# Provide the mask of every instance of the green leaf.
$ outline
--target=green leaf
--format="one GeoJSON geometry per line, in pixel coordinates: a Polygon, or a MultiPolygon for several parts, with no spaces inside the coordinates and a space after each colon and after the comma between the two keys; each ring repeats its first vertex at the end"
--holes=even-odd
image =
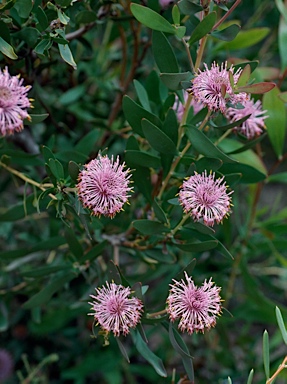
{"type": "Polygon", "coordinates": [[[30,120],[26,119],[24,120],[24,124],[27,125],[31,125],[39,123],[45,120],[49,115],[50,114],[47,113],[43,114],[30,114],[30,120]]]}
{"type": "Polygon", "coordinates": [[[34,49],[35,52],[41,57],[45,57],[45,51],[48,51],[51,47],[53,43],[51,39],[42,39],[44,40],[40,41],[34,49]]]}
{"type": "Polygon", "coordinates": [[[286,111],[284,103],[280,100],[278,96],[280,92],[276,86],[273,90],[263,95],[263,109],[266,109],[268,112],[268,117],[265,121],[269,138],[271,142],[273,148],[279,159],[282,156],[285,138],[286,128],[286,111]]]}
{"type": "Polygon", "coordinates": [[[144,136],[141,126],[141,123],[142,119],[147,119],[151,122],[157,126],[161,128],[162,127],[162,123],[161,122],[157,116],[149,112],[140,106],[136,103],[128,96],[124,96],[122,105],[125,116],[128,122],[131,126],[135,133],[140,134],[138,135],[144,136]]]}
{"type": "Polygon", "coordinates": [[[175,4],[172,9],[172,13],[173,23],[177,25],[181,24],[180,23],[180,14],[178,6],[175,4]]]}
{"type": "Polygon", "coordinates": [[[247,384],[252,384],[254,374],[254,370],[252,368],[251,370],[248,377],[247,384]]]}
{"type": "Polygon", "coordinates": [[[269,336],[267,330],[265,330],[263,334],[263,358],[264,368],[267,381],[268,380],[270,376],[270,365],[269,346],[269,336]]]}
{"type": "Polygon", "coordinates": [[[276,316],[278,325],[283,339],[285,344],[287,345],[287,332],[282,315],[280,310],[279,307],[276,306],[276,316]]]}
{"type": "Polygon", "coordinates": [[[63,25],[67,25],[69,23],[70,19],[61,9],[57,8],[57,11],[58,17],[60,21],[63,25]]]}
{"type": "Polygon", "coordinates": [[[258,43],[264,39],[269,33],[270,32],[270,28],[264,27],[260,28],[256,28],[250,29],[247,31],[240,31],[234,40],[230,42],[224,43],[221,44],[217,46],[217,49],[233,50],[239,50],[245,48],[250,47],[258,43]]]}
{"type": "Polygon", "coordinates": [[[161,32],[153,31],[152,38],[152,47],[154,58],[158,67],[160,72],[167,73],[178,73],[179,69],[178,62],[172,47],[165,35],[161,32]]]}
{"type": "Polygon", "coordinates": [[[50,167],[51,171],[53,174],[58,180],[63,179],[64,179],[64,170],[62,164],[56,159],[52,159],[50,158],[48,162],[48,166],[50,167]]]}
{"type": "Polygon", "coordinates": [[[174,264],[176,261],[176,257],[170,252],[166,252],[162,249],[153,249],[151,250],[141,251],[140,254],[141,257],[146,261],[150,263],[151,261],[150,259],[152,259],[153,264],[156,261],[160,263],[169,264],[174,264]]]}
{"type": "Polygon", "coordinates": [[[0,150],[0,157],[4,155],[5,157],[9,157],[9,161],[14,164],[26,165],[37,166],[42,166],[43,164],[42,160],[37,156],[39,155],[34,155],[21,151],[23,150],[3,149],[5,150],[0,150]]]}
{"type": "Polygon", "coordinates": [[[131,11],[134,16],[139,22],[148,27],[154,30],[174,34],[176,34],[176,28],[170,24],[167,20],[160,15],[154,11],[145,6],[139,5],[140,4],[131,3],[130,8],[131,11]]]}
{"type": "Polygon", "coordinates": [[[235,163],[236,161],[226,155],[217,147],[211,142],[203,132],[197,129],[197,128],[190,125],[186,125],[187,129],[186,133],[192,145],[195,149],[197,151],[201,154],[202,154],[208,157],[212,157],[220,159],[224,162],[235,163]]]}
{"type": "Polygon", "coordinates": [[[153,201],[152,192],[152,190],[153,190],[151,182],[150,170],[149,169],[142,166],[137,166],[135,170],[133,172],[133,179],[135,183],[135,184],[142,195],[148,200],[151,205],[153,201]]]}
{"type": "Polygon", "coordinates": [[[245,86],[249,80],[251,73],[251,68],[249,64],[247,64],[243,69],[240,75],[236,84],[236,88],[237,87],[245,86]]]}
{"type": "Polygon", "coordinates": [[[162,129],[165,134],[173,141],[175,145],[177,145],[178,137],[178,122],[176,113],[174,109],[170,107],[166,115],[165,121],[164,121],[162,129]]]}
{"type": "Polygon", "coordinates": [[[161,153],[168,154],[176,154],[177,150],[175,145],[173,141],[159,128],[146,119],[143,119],[141,125],[142,123],[142,129],[146,138],[151,146],[153,148],[159,152],[161,153]]]}
{"type": "Polygon", "coordinates": [[[95,128],[97,129],[93,129],[80,139],[80,141],[76,144],[75,149],[77,152],[82,153],[88,156],[91,152],[97,148],[97,143],[102,134],[102,130],[95,128]]]}
{"type": "Polygon", "coordinates": [[[141,355],[150,363],[158,374],[162,377],[167,377],[167,373],[163,365],[162,360],[158,357],[149,349],[147,345],[142,338],[140,334],[137,330],[131,330],[131,334],[133,342],[134,343],[136,348],[141,355]]]}
{"type": "Polygon", "coordinates": [[[267,182],[271,182],[276,183],[276,182],[280,183],[284,183],[287,184],[287,172],[283,172],[279,173],[268,176],[267,181],[267,182]]]}
{"type": "Polygon", "coordinates": [[[245,67],[245,66],[249,65],[251,69],[251,73],[258,67],[259,61],[257,60],[253,61],[250,61],[237,64],[233,66],[234,70],[234,73],[236,73],[236,72],[239,68],[244,69],[245,67]]]}
{"type": "Polygon", "coordinates": [[[17,11],[19,16],[22,18],[27,19],[29,16],[33,7],[33,3],[32,0],[17,0],[14,7],[17,11]]]}
{"type": "Polygon", "coordinates": [[[234,122],[224,126],[216,126],[212,120],[210,121],[210,125],[217,129],[226,130],[239,126],[248,119],[251,115],[251,114],[248,115],[234,122]]]}
{"type": "Polygon", "coordinates": [[[62,105],[66,106],[71,104],[82,98],[85,95],[86,91],[86,87],[85,83],[70,89],[61,95],[58,100],[62,105]]]}
{"type": "Polygon", "coordinates": [[[129,357],[127,352],[124,346],[121,341],[120,341],[118,337],[115,337],[116,341],[121,352],[123,356],[128,363],[130,363],[129,357]]]}
{"type": "Polygon", "coordinates": [[[96,12],[92,11],[84,10],[82,11],[77,13],[76,16],[76,23],[79,24],[87,24],[95,22],[97,20],[97,16],[96,12]]]}
{"type": "MultiPolygon", "coordinates": [[[[278,96],[280,99],[281,100],[285,103],[287,103],[287,91],[285,92],[281,92],[278,96]]],[[[287,68],[287,65],[286,66],[287,68]]]]}
{"type": "Polygon", "coordinates": [[[236,37],[239,32],[241,28],[240,26],[236,24],[233,24],[222,30],[218,30],[211,32],[211,36],[224,41],[231,41],[236,37]]]}
{"type": "Polygon", "coordinates": [[[254,147],[255,145],[265,138],[266,134],[265,132],[264,134],[262,134],[258,137],[256,139],[250,140],[244,145],[239,148],[234,150],[230,152],[228,152],[228,155],[235,154],[239,153],[244,152],[250,148],[254,147]]]}
{"type": "Polygon", "coordinates": [[[87,261],[91,262],[102,254],[105,249],[107,249],[107,248],[109,244],[107,240],[105,240],[100,243],[94,246],[93,247],[92,249],[85,254],[83,256],[80,260],[80,263],[84,263],[87,261]]]}
{"type": "Polygon", "coordinates": [[[83,249],[79,241],[76,236],[74,231],[70,228],[66,228],[65,231],[65,238],[69,246],[70,252],[75,256],[77,260],[81,258],[83,254],[83,249]]]}
{"type": "MultiPolygon", "coordinates": [[[[283,17],[281,16],[279,21],[278,36],[278,42],[280,57],[281,65],[281,69],[283,73],[287,66],[286,48],[287,30],[287,16],[283,17]]],[[[286,14],[287,12],[287,7],[283,5],[285,12],[286,14]]]]}
{"type": "Polygon", "coordinates": [[[151,110],[148,95],[144,87],[143,86],[139,81],[135,80],[133,81],[137,94],[138,98],[140,102],[144,109],[150,112],[151,112],[151,110]]]}
{"type": "Polygon", "coordinates": [[[68,44],[62,45],[64,44],[58,44],[59,51],[61,56],[65,62],[66,62],[70,65],[76,70],[77,68],[77,66],[75,62],[69,47],[68,44]]]}
{"type": "Polygon", "coordinates": [[[192,356],[190,356],[189,351],[184,341],[180,335],[173,327],[171,321],[169,324],[169,337],[172,345],[174,349],[178,352],[181,357],[184,366],[189,379],[193,384],[194,381],[194,371],[193,367],[192,356]]]}
{"type": "Polygon", "coordinates": [[[160,158],[147,152],[135,150],[129,150],[125,151],[125,160],[129,165],[130,166],[135,166],[139,165],[144,167],[153,168],[159,168],[161,165],[160,158]]]}
{"type": "Polygon", "coordinates": [[[205,171],[206,170],[207,172],[212,171],[216,171],[221,167],[223,163],[221,159],[215,158],[207,157],[203,157],[196,161],[196,169],[198,173],[201,173],[205,171]]]}
{"type": "Polygon", "coordinates": [[[0,51],[6,56],[13,60],[17,59],[18,57],[14,51],[13,47],[9,44],[1,37],[0,38],[0,51]]]}
{"type": "Polygon", "coordinates": [[[210,32],[215,24],[216,20],[217,17],[216,12],[211,12],[197,25],[191,34],[188,42],[190,46],[191,45],[195,42],[199,40],[210,32]]]}
{"type": "Polygon", "coordinates": [[[62,271],[68,271],[70,268],[70,266],[66,265],[58,265],[41,267],[39,268],[27,271],[20,272],[21,276],[25,277],[34,278],[46,277],[57,272],[62,271]]]}
{"type": "Polygon", "coordinates": [[[50,158],[51,159],[55,159],[55,157],[51,150],[46,146],[43,145],[41,148],[41,151],[43,155],[45,162],[45,163],[49,163],[50,158]]]}
{"type": "Polygon", "coordinates": [[[7,330],[9,326],[8,313],[6,306],[3,301],[2,303],[1,301],[0,306],[0,332],[3,332],[7,330]]]}
{"type": "Polygon", "coordinates": [[[169,89],[173,90],[177,90],[182,89],[182,87],[181,82],[190,80],[192,76],[191,72],[185,72],[181,73],[162,73],[161,72],[160,77],[162,81],[169,89]]]}
{"type": "Polygon", "coordinates": [[[186,15],[193,15],[201,11],[202,11],[202,6],[201,6],[198,4],[191,2],[193,1],[187,0],[182,0],[177,3],[177,4],[181,12],[182,13],[186,15]]]}
{"type": "Polygon", "coordinates": [[[80,168],[78,164],[73,161],[70,161],[68,165],[68,172],[71,178],[74,182],[77,182],[79,173],[80,172],[80,168]]]}
{"type": "Polygon", "coordinates": [[[182,269],[181,269],[179,273],[177,273],[174,279],[178,281],[185,279],[185,272],[186,272],[188,276],[192,276],[194,268],[195,268],[196,262],[196,258],[192,259],[190,263],[182,269]]]}
{"type": "Polygon", "coordinates": [[[155,215],[159,221],[165,224],[168,224],[168,221],[165,213],[159,204],[156,199],[155,199],[152,206],[154,211],[155,215]]]}
{"type": "Polygon", "coordinates": [[[23,308],[26,309],[31,309],[35,307],[40,307],[45,305],[52,297],[57,291],[62,290],[63,286],[70,281],[76,277],[76,276],[75,272],[70,272],[56,277],[50,282],[39,292],[33,296],[26,302],[24,303],[23,308]]]}
{"type": "Polygon", "coordinates": [[[49,22],[45,12],[44,11],[39,5],[35,10],[35,14],[38,21],[37,28],[42,32],[46,30],[49,26],[49,22]]]}
{"type": "Polygon", "coordinates": [[[160,235],[165,232],[169,232],[169,228],[162,224],[162,223],[150,220],[144,219],[140,220],[136,220],[132,222],[133,227],[137,229],[140,232],[146,235],[160,235]]]}
{"type": "Polygon", "coordinates": [[[218,241],[216,240],[207,240],[209,241],[197,242],[191,242],[181,243],[173,242],[177,248],[178,248],[186,252],[203,252],[214,248],[217,247],[218,243],[218,241]]]}
{"type": "Polygon", "coordinates": [[[13,7],[16,0],[9,0],[11,1],[7,1],[6,3],[0,5],[0,11],[1,13],[5,10],[9,9],[13,7]]]}

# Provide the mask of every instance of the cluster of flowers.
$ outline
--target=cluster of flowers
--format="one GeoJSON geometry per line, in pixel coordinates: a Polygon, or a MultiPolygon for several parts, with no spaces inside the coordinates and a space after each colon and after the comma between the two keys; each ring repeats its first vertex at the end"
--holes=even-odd
{"type": "MultiPolygon", "coordinates": [[[[216,320],[221,311],[221,299],[219,294],[221,289],[215,285],[211,278],[209,281],[205,280],[201,287],[197,287],[190,276],[185,272],[185,279],[178,280],[173,280],[173,284],[170,284],[170,291],[166,302],[167,304],[166,310],[172,322],[179,320],[178,328],[183,332],[185,331],[189,334],[207,331],[216,324],[216,320]]],[[[92,315],[97,323],[106,334],[112,332],[116,337],[129,334],[131,328],[135,328],[140,321],[143,313],[143,302],[138,298],[132,295],[131,287],[125,287],[121,285],[107,282],[106,285],[95,289],[97,295],[90,295],[94,301],[90,302],[92,312],[88,315],[92,315]]]]}
{"type": "MultiPolygon", "coordinates": [[[[205,71],[199,70],[194,79],[190,91],[194,97],[191,103],[195,114],[205,106],[210,110],[216,112],[220,112],[232,123],[233,123],[249,115],[248,119],[238,126],[234,127],[234,131],[240,133],[250,139],[260,135],[265,127],[264,121],[268,116],[264,114],[268,111],[262,110],[261,100],[254,101],[248,94],[244,92],[234,93],[233,89],[230,82],[230,76],[233,76],[234,85],[236,85],[242,71],[240,67],[234,74],[234,67],[227,68],[227,63],[222,63],[220,67],[217,63],[212,63],[210,70],[205,63],[205,71]]],[[[176,109],[178,118],[181,122],[185,108],[177,98],[174,105],[174,109],[176,109]]],[[[187,91],[184,96],[184,101],[186,102],[188,95],[187,91]]]]}

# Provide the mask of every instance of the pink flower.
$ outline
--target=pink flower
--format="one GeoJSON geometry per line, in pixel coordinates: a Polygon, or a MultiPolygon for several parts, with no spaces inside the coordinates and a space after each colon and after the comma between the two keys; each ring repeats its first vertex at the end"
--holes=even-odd
{"type": "Polygon", "coordinates": [[[234,84],[236,84],[242,70],[240,67],[233,75],[234,69],[232,66],[227,70],[227,62],[221,64],[220,68],[214,61],[210,70],[204,62],[205,71],[201,71],[200,69],[193,80],[192,91],[196,100],[203,103],[209,110],[225,112],[227,106],[227,102],[229,101],[234,104],[246,98],[246,94],[244,93],[234,95],[230,81],[229,75],[233,76],[234,84]]]}
{"type": "Polygon", "coordinates": [[[23,130],[23,121],[25,118],[30,119],[27,109],[31,106],[31,100],[27,96],[28,91],[31,89],[31,86],[22,86],[23,80],[22,78],[20,81],[19,76],[11,76],[8,71],[7,66],[2,72],[0,68],[0,135],[5,136],[10,135],[23,130]]]}
{"type": "MultiPolygon", "coordinates": [[[[176,96],[174,104],[172,108],[176,111],[177,117],[180,122],[182,120],[185,109],[185,105],[181,103],[178,97],[179,96],[176,96]]],[[[202,103],[200,102],[198,102],[193,98],[190,104],[190,107],[193,107],[194,116],[195,115],[204,107],[202,103]]],[[[189,93],[188,92],[184,92],[184,104],[187,101],[189,93]]]]}
{"type": "Polygon", "coordinates": [[[223,181],[224,177],[215,180],[215,173],[207,175],[206,171],[201,174],[196,173],[183,182],[183,184],[179,193],[179,200],[185,212],[188,213],[197,221],[202,218],[205,225],[209,226],[213,226],[215,222],[220,223],[229,213],[231,205],[231,199],[230,194],[233,192],[226,193],[227,186],[223,181]]]}
{"type": "Polygon", "coordinates": [[[173,280],[174,284],[170,285],[171,289],[167,301],[168,306],[167,311],[172,322],[178,319],[180,319],[178,327],[182,332],[186,331],[190,334],[200,332],[204,333],[205,328],[208,330],[215,325],[217,316],[221,313],[221,299],[219,293],[221,289],[213,284],[211,277],[209,281],[205,281],[201,287],[196,287],[191,277],[188,276],[184,271],[186,282],[183,279],[180,281],[173,280]]]}
{"type": "Polygon", "coordinates": [[[123,205],[128,201],[128,192],[133,189],[128,187],[130,180],[131,174],[129,174],[130,169],[123,170],[125,164],[119,165],[119,156],[114,163],[113,156],[112,156],[111,160],[106,156],[102,156],[99,154],[97,158],[90,161],[80,173],[78,179],[79,181],[77,186],[78,190],[78,195],[84,206],[92,210],[92,214],[99,216],[103,215],[113,218],[115,214],[122,210],[123,205]]]}
{"type": "Polygon", "coordinates": [[[269,117],[266,115],[264,116],[262,115],[268,111],[264,110],[263,112],[262,107],[260,99],[255,102],[252,100],[248,99],[243,102],[244,109],[236,109],[231,107],[227,109],[225,115],[230,121],[232,123],[245,117],[251,115],[248,119],[239,126],[235,127],[233,130],[239,132],[245,136],[249,139],[253,138],[260,135],[265,127],[264,120],[269,117]]]}
{"type": "Polygon", "coordinates": [[[168,8],[175,3],[175,0],[159,0],[159,3],[162,9],[166,9],[168,8]]]}
{"type": "Polygon", "coordinates": [[[101,288],[96,288],[96,295],[89,295],[95,300],[91,303],[93,312],[88,315],[92,315],[105,332],[113,332],[114,336],[120,336],[121,333],[126,335],[130,332],[130,328],[135,328],[140,321],[142,310],[143,312],[143,304],[141,300],[135,297],[130,297],[131,293],[131,288],[107,282],[106,285],[101,288]]]}

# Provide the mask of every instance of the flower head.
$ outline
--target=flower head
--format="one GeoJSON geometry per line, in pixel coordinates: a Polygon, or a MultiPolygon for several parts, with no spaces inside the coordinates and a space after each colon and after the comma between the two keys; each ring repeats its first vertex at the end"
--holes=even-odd
{"type": "Polygon", "coordinates": [[[133,189],[128,187],[130,180],[131,174],[129,174],[129,169],[123,170],[125,164],[120,165],[118,156],[115,162],[112,156],[111,160],[106,156],[97,155],[99,156],[95,159],[91,160],[79,174],[79,181],[77,186],[78,190],[78,195],[84,206],[92,210],[92,214],[99,216],[103,215],[113,218],[115,214],[122,210],[123,205],[128,201],[129,194],[127,193],[133,189]]]}
{"type": "Polygon", "coordinates": [[[2,72],[0,68],[0,134],[4,136],[13,134],[16,132],[20,132],[23,128],[23,120],[26,118],[30,119],[27,109],[31,106],[31,102],[27,96],[28,91],[31,89],[31,86],[22,86],[23,80],[22,78],[20,81],[19,76],[11,76],[8,71],[7,66],[2,72]]]}
{"type": "Polygon", "coordinates": [[[204,62],[205,71],[201,71],[200,69],[193,80],[192,91],[196,100],[203,103],[210,110],[223,112],[226,110],[228,101],[237,102],[246,95],[242,93],[241,97],[237,95],[234,95],[229,76],[233,76],[234,85],[236,84],[242,70],[241,68],[237,70],[235,74],[232,66],[227,70],[227,62],[221,64],[221,66],[213,62],[210,70],[204,62]]]}
{"type": "Polygon", "coordinates": [[[13,361],[11,356],[9,352],[4,349],[0,349],[0,383],[4,382],[11,376],[13,369],[13,361]]]}
{"type": "Polygon", "coordinates": [[[186,331],[190,334],[200,332],[204,333],[205,328],[208,330],[215,325],[217,316],[221,313],[221,299],[219,293],[221,288],[216,286],[211,280],[207,281],[205,280],[201,287],[196,287],[191,277],[188,276],[184,271],[186,282],[183,279],[180,281],[173,280],[174,284],[170,284],[171,289],[167,301],[167,312],[169,313],[170,319],[173,323],[176,319],[180,319],[178,327],[182,332],[186,331]]]}
{"type": "Polygon", "coordinates": [[[206,171],[201,174],[196,173],[183,182],[183,184],[179,193],[179,199],[180,203],[183,207],[185,212],[188,213],[197,221],[202,218],[205,225],[209,226],[213,226],[215,222],[220,223],[229,214],[231,203],[231,199],[230,195],[232,192],[227,193],[226,189],[228,189],[224,181],[223,183],[224,177],[215,180],[215,173],[207,175],[206,171]]]}
{"type": "Polygon", "coordinates": [[[89,295],[95,300],[91,303],[93,312],[88,315],[92,315],[105,332],[113,332],[114,336],[120,336],[121,333],[126,335],[130,332],[130,328],[135,328],[138,323],[139,323],[143,309],[143,304],[141,300],[135,297],[130,297],[131,293],[131,288],[107,282],[106,285],[101,288],[96,288],[96,295],[89,295]]]}
{"type": "Polygon", "coordinates": [[[267,115],[263,116],[267,111],[262,109],[261,101],[257,100],[255,103],[254,100],[247,99],[242,103],[244,107],[243,109],[227,108],[225,115],[230,121],[232,123],[245,117],[251,115],[247,120],[240,125],[234,128],[234,131],[239,132],[245,136],[249,139],[253,138],[260,135],[265,127],[264,120],[269,117],[267,115]]]}
{"type": "MultiPolygon", "coordinates": [[[[179,96],[176,96],[174,104],[172,108],[176,111],[177,117],[179,121],[181,121],[183,117],[183,115],[185,111],[185,105],[181,103],[178,97],[179,96]]],[[[191,100],[190,107],[193,107],[193,110],[195,116],[204,106],[201,102],[197,102],[194,98],[191,100]]],[[[185,91],[184,96],[184,104],[187,101],[189,93],[185,91]]]]}

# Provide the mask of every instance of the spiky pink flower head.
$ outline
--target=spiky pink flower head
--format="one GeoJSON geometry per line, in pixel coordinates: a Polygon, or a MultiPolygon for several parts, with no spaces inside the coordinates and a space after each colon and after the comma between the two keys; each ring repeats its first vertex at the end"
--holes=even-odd
{"type": "Polygon", "coordinates": [[[13,362],[12,358],[10,354],[7,350],[3,349],[0,349],[0,383],[4,383],[12,374],[13,370],[13,362]]]}
{"type": "MultiPolygon", "coordinates": [[[[175,98],[175,101],[173,107],[172,107],[176,112],[178,120],[179,121],[181,121],[183,117],[183,115],[185,111],[185,104],[188,98],[189,92],[184,92],[184,104],[181,103],[177,95],[175,98]]],[[[201,102],[197,102],[194,98],[191,101],[190,106],[188,107],[193,107],[193,110],[195,116],[204,106],[201,102]]]]}
{"type": "Polygon", "coordinates": [[[202,102],[209,110],[225,112],[228,101],[235,103],[244,98],[245,94],[239,95],[234,95],[230,81],[229,74],[233,77],[234,84],[236,84],[242,70],[240,67],[234,74],[234,67],[232,66],[227,70],[227,62],[222,63],[220,67],[217,63],[213,62],[210,70],[205,62],[204,64],[205,71],[198,70],[198,72],[193,80],[192,88],[191,88],[195,98],[198,102],[202,102]]]}
{"type": "Polygon", "coordinates": [[[216,324],[216,320],[221,311],[221,299],[219,293],[221,288],[216,286],[210,277],[209,281],[205,280],[201,287],[196,287],[191,277],[188,276],[186,272],[184,272],[186,281],[183,279],[180,281],[173,280],[174,284],[170,284],[171,288],[167,300],[167,311],[172,322],[178,319],[180,319],[178,327],[182,332],[186,331],[190,334],[200,332],[204,333],[205,330],[208,330],[216,324]]]}
{"type": "Polygon", "coordinates": [[[0,135],[5,136],[10,135],[23,130],[23,121],[25,118],[30,119],[27,109],[31,106],[31,99],[27,98],[27,94],[31,88],[31,86],[22,86],[23,79],[19,79],[19,76],[11,76],[8,71],[7,67],[2,71],[0,68],[0,135]]]}
{"type": "Polygon", "coordinates": [[[90,209],[94,215],[99,216],[103,215],[113,218],[115,214],[122,210],[123,205],[127,202],[130,195],[127,193],[133,190],[129,186],[131,174],[129,174],[130,170],[124,170],[125,163],[121,164],[120,165],[118,156],[114,162],[113,155],[111,159],[106,156],[102,156],[99,154],[97,158],[90,161],[79,174],[77,187],[79,199],[80,199],[85,207],[90,209]]]}
{"type": "Polygon", "coordinates": [[[88,315],[92,315],[104,331],[109,332],[113,332],[114,336],[120,336],[120,334],[126,335],[130,332],[130,328],[135,328],[140,321],[141,316],[143,309],[143,304],[141,300],[136,297],[131,297],[131,288],[107,282],[106,285],[101,288],[96,288],[96,295],[89,295],[95,300],[91,303],[93,312],[88,315]]]}
{"type": "Polygon", "coordinates": [[[183,182],[183,184],[179,193],[179,201],[186,213],[188,213],[197,221],[202,218],[205,225],[209,226],[213,226],[215,222],[220,223],[229,213],[231,206],[231,199],[230,195],[233,191],[227,192],[227,187],[225,182],[223,182],[224,177],[215,179],[215,173],[210,173],[208,176],[206,171],[201,174],[196,173],[183,182]]]}
{"type": "Polygon", "coordinates": [[[225,115],[230,121],[232,123],[245,117],[251,115],[247,120],[240,125],[234,128],[233,130],[242,134],[249,139],[253,138],[260,135],[265,127],[264,120],[269,117],[267,115],[263,116],[267,111],[262,109],[261,101],[257,100],[255,103],[253,99],[247,99],[241,104],[245,107],[243,109],[227,108],[225,115]]]}

